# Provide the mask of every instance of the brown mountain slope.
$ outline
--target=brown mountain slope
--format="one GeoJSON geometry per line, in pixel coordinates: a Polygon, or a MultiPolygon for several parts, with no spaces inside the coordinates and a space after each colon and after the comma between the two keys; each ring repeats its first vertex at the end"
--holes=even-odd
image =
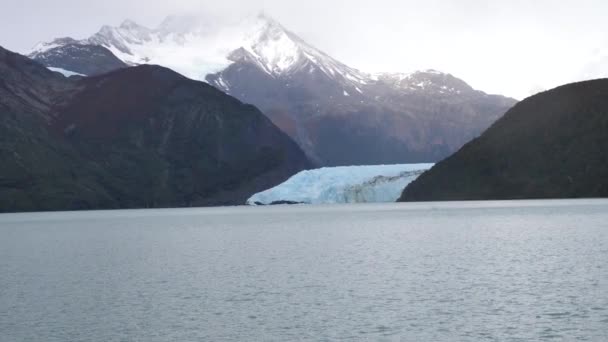
{"type": "Polygon", "coordinates": [[[67,79],[22,56],[0,49],[0,157],[3,162],[0,168],[0,211],[92,209],[242,204],[252,194],[282,182],[291,175],[311,165],[297,145],[251,105],[246,105],[206,84],[190,80],[163,67],[147,66],[129,68],[90,78],[67,79]]]}

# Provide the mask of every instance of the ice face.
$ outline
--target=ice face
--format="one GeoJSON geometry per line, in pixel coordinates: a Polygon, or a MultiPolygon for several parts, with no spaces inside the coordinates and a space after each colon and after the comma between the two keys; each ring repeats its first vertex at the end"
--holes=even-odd
{"type": "Polygon", "coordinates": [[[260,204],[270,204],[278,202],[288,202],[318,204],[343,203],[372,203],[395,202],[405,187],[423,172],[431,168],[434,164],[401,164],[394,165],[332,167],[303,171],[295,175],[283,183],[271,189],[255,194],[246,202],[251,205],[260,204]]]}

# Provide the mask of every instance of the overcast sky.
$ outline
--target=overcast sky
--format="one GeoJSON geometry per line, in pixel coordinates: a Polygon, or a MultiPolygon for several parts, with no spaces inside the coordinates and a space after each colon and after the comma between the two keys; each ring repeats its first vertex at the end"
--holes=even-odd
{"type": "Polygon", "coordinates": [[[602,67],[587,65],[599,56],[600,50],[608,48],[608,0],[512,0],[506,1],[476,0],[298,0],[94,0],[0,0],[0,45],[25,54],[35,43],[63,36],[83,38],[95,33],[103,24],[117,25],[127,17],[145,26],[154,27],[167,15],[193,13],[221,16],[241,16],[263,10],[310,43],[349,65],[365,71],[409,71],[432,68],[451,73],[463,79],[476,88],[487,92],[503,94],[521,99],[534,92],[578,79],[584,70],[603,72],[602,67]]]}

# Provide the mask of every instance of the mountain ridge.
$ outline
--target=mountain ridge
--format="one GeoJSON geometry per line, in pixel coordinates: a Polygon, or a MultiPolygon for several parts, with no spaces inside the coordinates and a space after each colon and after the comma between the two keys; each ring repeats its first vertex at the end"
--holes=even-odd
{"type": "MultiPolygon", "coordinates": [[[[267,15],[257,15],[229,25],[202,22],[194,18],[169,17],[155,29],[146,28],[127,20],[117,27],[104,26],[99,32],[78,43],[85,44],[102,45],[126,64],[156,64],[168,67],[190,78],[204,81],[244,102],[253,104],[301,146],[312,160],[327,166],[437,161],[453,152],[466,142],[480,133],[514,104],[516,100],[475,90],[463,81],[449,74],[431,70],[408,73],[366,73],[350,67],[311,45],[267,15]]],[[[55,41],[48,44],[39,44],[30,56],[36,59],[48,45],[55,48],[63,42],[55,41]]]]}
{"type": "Polygon", "coordinates": [[[522,101],[516,105],[479,137],[468,143],[456,153],[438,164],[404,189],[400,201],[484,200],[601,197],[608,197],[608,104],[608,78],[564,85],[538,94],[522,101]]]}
{"type": "Polygon", "coordinates": [[[167,68],[150,65],[119,69],[99,76],[66,78],[25,57],[0,48],[0,155],[3,162],[0,171],[0,211],[27,211],[233,205],[242,204],[252,194],[278,184],[299,171],[313,166],[294,142],[253,106],[245,104],[202,82],[191,80],[167,68]]]}

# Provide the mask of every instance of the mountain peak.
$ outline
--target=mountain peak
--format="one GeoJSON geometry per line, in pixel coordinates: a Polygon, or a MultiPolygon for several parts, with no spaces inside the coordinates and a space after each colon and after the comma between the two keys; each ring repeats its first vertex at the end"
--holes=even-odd
{"type": "Polygon", "coordinates": [[[474,92],[475,91],[472,87],[462,80],[457,78],[450,74],[433,69],[426,69],[408,73],[382,73],[375,76],[380,80],[404,91],[424,91],[436,94],[458,94],[474,92]]]}
{"type": "MultiPolygon", "coordinates": [[[[397,89],[407,91],[433,90],[433,93],[457,94],[473,90],[467,84],[448,74],[432,69],[423,70],[412,73],[389,73],[373,76],[349,67],[308,43],[290,31],[266,12],[261,11],[236,22],[222,21],[213,16],[177,15],[167,16],[156,29],[148,29],[127,18],[119,27],[105,26],[95,35],[80,42],[87,44],[104,46],[121,60],[130,65],[142,64],[155,64],[167,66],[190,78],[204,80],[209,76],[227,69],[233,63],[250,63],[273,77],[291,76],[301,72],[317,77],[337,81],[345,87],[343,93],[362,93],[362,88],[379,80],[397,89]]],[[[49,49],[49,46],[42,46],[40,50],[49,49]]],[[[66,45],[58,42],[56,46],[66,45]]]]}
{"type": "Polygon", "coordinates": [[[70,37],[63,37],[61,38],[57,38],[49,42],[40,42],[33,47],[28,55],[28,56],[32,57],[36,56],[42,52],[50,50],[55,48],[78,43],[80,42],[70,37]]]}

